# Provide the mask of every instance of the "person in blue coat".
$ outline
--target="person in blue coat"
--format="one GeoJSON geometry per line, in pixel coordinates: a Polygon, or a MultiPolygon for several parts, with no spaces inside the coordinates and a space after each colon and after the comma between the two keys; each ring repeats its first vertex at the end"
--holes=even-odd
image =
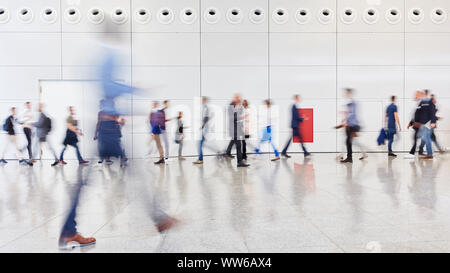
{"type": "Polygon", "coordinates": [[[292,105],[291,110],[291,117],[292,115],[291,122],[292,134],[289,139],[284,148],[282,151],[281,155],[287,158],[290,158],[291,156],[287,154],[287,151],[290,145],[290,144],[294,137],[298,137],[300,139],[300,143],[304,153],[305,158],[311,154],[306,150],[305,144],[304,146],[303,139],[301,133],[299,129],[300,123],[304,121],[304,118],[301,117],[298,111],[300,107],[301,97],[299,94],[295,94],[297,95],[294,95],[294,99],[295,103],[292,105]]]}
{"type": "Polygon", "coordinates": [[[394,138],[394,136],[397,132],[397,128],[396,123],[398,126],[398,130],[401,131],[401,127],[399,119],[397,105],[395,104],[396,100],[396,96],[392,96],[391,99],[391,104],[387,107],[386,112],[387,128],[388,150],[388,156],[392,157],[396,157],[398,156],[394,154],[392,150],[392,146],[394,138]]]}

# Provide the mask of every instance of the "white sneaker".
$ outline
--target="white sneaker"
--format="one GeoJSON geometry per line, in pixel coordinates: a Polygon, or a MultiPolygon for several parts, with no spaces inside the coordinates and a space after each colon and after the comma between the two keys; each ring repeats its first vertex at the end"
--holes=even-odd
{"type": "Polygon", "coordinates": [[[405,154],[404,157],[406,159],[415,159],[415,155],[408,153],[409,154],[405,154]]]}

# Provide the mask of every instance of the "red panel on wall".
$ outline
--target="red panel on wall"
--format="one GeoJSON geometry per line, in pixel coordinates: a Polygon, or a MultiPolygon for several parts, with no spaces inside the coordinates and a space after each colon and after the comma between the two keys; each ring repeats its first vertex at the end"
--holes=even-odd
{"type": "Polygon", "coordinates": [[[305,108],[301,109],[298,109],[299,113],[300,116],[304,118],[304,121],[300,123],[299,129],[303,140],[302,140],[298,137],[294,137],[293,142],[296,143],[302,142],[305,143],[312,143],[313,141],[313,109],[311,108],[305,108]]]}

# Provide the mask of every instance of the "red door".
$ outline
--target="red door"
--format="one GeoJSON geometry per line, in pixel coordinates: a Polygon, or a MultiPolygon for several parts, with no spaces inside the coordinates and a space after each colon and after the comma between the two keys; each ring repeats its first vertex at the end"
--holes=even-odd
{"type": "Polygon", "coordinates": [[[293,142],[296,143],[302,142],[305,143],[312,143],[313,141],[313,109],[311,108],[305,108],[301,109],[298,109],[299,115],[304,118],[304,121],[300,123],[299,129],[301,135],[303,139],[302,140],[298,137],[294,137],[293,142]]]}

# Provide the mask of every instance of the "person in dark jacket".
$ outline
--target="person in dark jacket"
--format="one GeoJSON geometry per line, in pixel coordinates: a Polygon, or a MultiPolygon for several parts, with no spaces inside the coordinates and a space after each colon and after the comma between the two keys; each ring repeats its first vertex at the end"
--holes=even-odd
{"type": "Polygon", "coordinates": [[[429,99],[427,96],[426,98],[422,99],[419,104],[416,111],[414,119],[416,124],[418,125],[419,129],[417,137],[421,139],[425,144],[427,152],[427,155],[420,159],[433,159],[432,141],[431,139],[432,131],[436,126],[437,117],[436,116],[436,108],[430,97],[429,99]]]}
{"type": "MultiPolygon", "coordinates": [[[[443,153],[445,152],[443,148],[440,146],[438,142],[434,130],[435,132],[435,128],[432,129],[431,138],[432,142],[434,143],[439,152],[443,153]]],[[[419,155],[423,155],[423,153],[424,147],[426,143],[425,142],[421,142],[419,149],[419,155]]],[[[435,105],[437,114],[438,110],[436,106],[436,98],[434,94],[432,94],[430,98],[431,98],[432,103],[435,105]]],[[[436,116],[437,120],[441,119],[440,118],[436,116]]]]}
{"type": "Polygon", "coordinates": [[[391,104],[387,107],[386,112],[386,121],[388,144],[388,156],[392,157],[396,157],[398,156],[394,154],[392,149],[392,145],[394,140],[394,136],[397,132],[398,131],[396,130],[401,131],[401,127],[398,114],[398,108],[396,104],[396,97],[392,95],[391,100],[391,104]]]}
{"type": "Polygon", "coordinates": [[[120,117],[117,113],[104,110],[110,108],[115,109],[114,101],[110,100],[100,100],[100,110],[98,114],[98,120],[95,133],[94,140],[98,140],[98,147],[100,159],[100,163],[106,160],[107,165],[113,163],[109,158],[114,157],[120,158],[121,162],[121,166],[125,166],[125,157],[124,150],[121,144],[121,139],[122,135],[121,130],[121,126],[122,126],[120,117]]]}
{"type": "MultiPolygon", "coordinates": [[[[413,138],[413,144],[409,153],[405,155],[404,154],[404,158],[410,159],[414,159],[417,145],[418,132],[419,130],[418,124],[415,124],[415,113],[417,110],[417,106],[413,116],[407,127],[407,129],[411,128],[412,127],[414,131],[413,138]]],[[[424,93],[421,91],[416,91],[414,97],[415,101],[418,101],[420,104],[420,102],[424,96],[424,93]]]]}
{"type": "Polygon", "coordinates": [[[300,107],[301,97],[299,94],[295,94],[297,95],[294,95],[294,103],[291,108],[291,122],[292,134],[289,139],[281,153],[281,155],[287,158],[288,158],[292,157],[287,154],[288,147],[289,149],[290,144],[294,137],[298,137],[300,139],[300,143],[304,153],[305,158],[306,157],[310,155],[310,154],[306,149],[305,145],[304,145],[301,133],[299,129],[300,123],[304,121],[304,118],[300,116],[298,110],[300,107]]]}
{"type": "Polygon", "coordinates": [[[5,121],[4,128],[7,133],[8,141],[8,142],[10,142],[5,144],[1,159],[0,158],[0,163],[4,164],[8,163],[4,158],[5,155],[9,147],[9,144],[11,144],[15,147],[16,151],[16,155],[19,160],[19,164],[23,164],[25,163],[33,167],[33,163],[30,161],[26,161],[23,157],[21,150],[23,150],[18,147],[17,140],[14,125],[17,121],[16,117],[16,109],[17,108],[13,107],[11,109],[11,113],[5,121]]]}
{"type": "Polygon", "coordinates": [[[57,155],[49,141],[48,143],[47,137],[51,130],[51,120],[43,111],[44,106],[41,102],[38,106],[38,112],[40,113],[38,121],[33,123],[33,125],[37,130],[37,135],[39,143],[39,150],[41,151],[43,145],[46,145],[54,157],[55,161],[51,165],[51,166],[55,166],[59,164],[59,161],[57,155]]]}

